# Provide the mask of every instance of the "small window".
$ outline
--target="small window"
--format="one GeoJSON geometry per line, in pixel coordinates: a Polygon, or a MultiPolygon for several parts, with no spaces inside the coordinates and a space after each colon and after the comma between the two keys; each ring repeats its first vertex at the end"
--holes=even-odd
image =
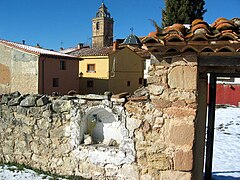
{"type": "Polygon", "coordinates": [[[60,61],[60,70],[66,70],[66,62],[64,61],[60,61]]]}
{"type": "Polygon", "coordinates": [[[53,78],[52,85],[54,87],[59,87],[59,79],[57,78],[53,78]]]}
{"type": "Polygon", "coordinates": [[[130,84],[130,81],[127,81],[127,85],[129,88],[130,84]]]}
{"type": "Polygon", "coordinates": [[[92,80],[88,80],[87,83],[87,87],[89,88],[93,88],[93,81],[92,80]]]}
{"type": "Polygon", "coordinates": [[[144,60],[144,70],[147,70],[146,60],[144,60]]]}
{"type": "Polygon", "coordinates": [[[95,64],[87,64],[87,72],[90,73],[95,73],[96,72],[95,69],[95,64]]]}
{"type": "Polygon", "coordinates": [[[139,78],[139,84],[142,85],[143,83],[143,78],[139,78]]]}
{"type": "Polygon", "coordinates": [[[99,30],[100,28],[100,23],[98,21],[96,24],[96,30],[99,30]]]}

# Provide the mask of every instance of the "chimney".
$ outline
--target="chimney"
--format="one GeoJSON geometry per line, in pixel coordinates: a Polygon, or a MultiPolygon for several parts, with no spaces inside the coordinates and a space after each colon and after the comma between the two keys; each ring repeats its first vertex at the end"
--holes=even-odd
{"type": "Polygon", "coordinates": [[[41,48],[40,44],[37,43],[36,47],[39,48],[41,48]]]}
{"type": "Polygon", "coordinates": [[[113,43],[113,51],[116,51],[118,48],[118,43],[119,42],[115,41],[113,43]]]}
{"type": "Polygon", "coordinates": [[[77,49],[82,49],[83,47],[83,43],[78,43],[77,49]]]}
{"type": "Polygon", "coordinates": [[[25,45],[25,40],[22,40],[22,44],[25,45]]]}

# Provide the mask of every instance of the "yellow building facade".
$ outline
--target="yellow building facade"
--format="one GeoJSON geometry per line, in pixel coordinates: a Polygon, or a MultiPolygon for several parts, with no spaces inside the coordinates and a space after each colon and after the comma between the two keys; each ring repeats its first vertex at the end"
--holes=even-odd
{"type": "Polygon", "coordinates": [[[84,55],[81,55],[81,52],[79,52],[79,56],[83,59],[79,64],[80,88],[80,93],[86,94],[93,93],[98,94],[102,94],[106,91],[109,91],[115,94],[122,92],[126,92],[133,93],[135,90],[143,85],[143,58],[129,48],[127,47],[114,51],[110,51],[106,54],[102,53],[101,49],[98,50],[98,53],[95,52],[95,55],[86,53],[86,49],[84,55]]]}

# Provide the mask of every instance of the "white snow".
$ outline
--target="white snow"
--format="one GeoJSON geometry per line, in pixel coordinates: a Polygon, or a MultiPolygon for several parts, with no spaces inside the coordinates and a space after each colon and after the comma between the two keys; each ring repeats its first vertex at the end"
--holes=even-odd
{"type": "Polygon", "coordinates": [[[240,179],[240,108],[234,107],[229,107],[223,108],[216,109],[215,124],[214,146],[213,157],[213,174],[214,180],[235,180],[240,179]]]}
{"type": "MultiPolygon", "coordinates": [[[[240,108],[234,107],[228,107],[226,108],[220,108],[216,109],[215,128],[214,144],[213,161],[213,174],[214,180],[240,180],[240,108]]],[[[52,177],[41,174],[40,175],[35,172],[31,170],[26,169],[21,171],[17,170],[17,168],[13,171],[14,167],[6,166],[0,166],[0,180],[31,180],[50,179],[52,177]]]]}
{"type": "MultiPolygon", "coordinates": [[[[47,175],[41,174],[39,174],[32,170],[28,169],[19,170],[16,166],[2,165],[0,165],[0,180],[40,180],[44,179],[48,180],[53,179],[57,179],[55,178],[47,175]]],[[[63,179],[61,178],[57,178],[58,180],[63,179]]]]}

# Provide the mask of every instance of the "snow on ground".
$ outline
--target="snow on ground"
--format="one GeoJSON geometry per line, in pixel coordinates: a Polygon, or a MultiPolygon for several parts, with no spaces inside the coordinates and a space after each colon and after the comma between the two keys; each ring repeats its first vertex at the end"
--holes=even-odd
{"type": "Polygon", "coordinates": [[[35,171],[28,169],[23,168],[23,170],[18,170],[20,169],[15,166],[1,165],[0,166],[0,180],[40,180],[44,179],[48,180],[55,179],[63,180],[62,178],[58,178],[49,176],[47,175],[36,173],[35,171]]]}
{"type": "Polygon", "coordinates": [[[225,108],[220,108],[216,109],[215,124],[214,148],[213,155],[213,174],[214,180],[235,180],[240,179],[240,108],[234,107],[229,107],[225,108]]]}
{"type": "MultiPolygon", "coordinates": [[[[232,107],[225,108],[220,108],[216,109],[215,129],[213,163],[213,174],[214,180],[240,180],[240,108],[232,107]]],[[[52,177],[34,172],[34,171],[26,169],[21,171],[16,168],[8,166],[0,166],[0,180],[34,180],[47,179],[51,179],[52,177]]]]}

